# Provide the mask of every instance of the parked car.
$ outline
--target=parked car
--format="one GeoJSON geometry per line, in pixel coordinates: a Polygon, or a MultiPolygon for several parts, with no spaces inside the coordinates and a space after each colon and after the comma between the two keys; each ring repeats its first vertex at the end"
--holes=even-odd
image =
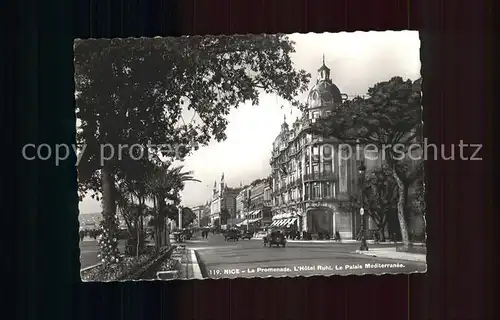
{"type": "Polygon", "coordinates": [[[264,231],[261,230],[261,231],[256,232],[254,235],[254,237],[259,238],[263,238],[267,236],[268,232],[264,231]]]}
{"type": "Polygon", "coordinates": [[[253,238],[254,233],[250,231],[246,231],[246,233],[245,231],[241,237],[243,239],[247,239],[249,240],[253,238]]]}
{"type": "Polygon", "coordinates": [[[174,231],[173,234],[175,242],[179,243],[184,242],[185,239],[183,233],[180,231],[174,231]]]}
{"type": "Polygon", "coordinates": [[[279,247],[280,245],[284,247],[286,246],[286,239],[284,234],[283,231],[279,230],[271,230],[264,238],[264,246],[268,246],[271,247],[275,245],[279,247]]]}
{"type": "Polygon", "coordinates": [[[237,230],[227,230],[224,234],[224,240],[227,241],[231,240],[236,241],[238,241],[240,237],[240,232],[237,230]]]}

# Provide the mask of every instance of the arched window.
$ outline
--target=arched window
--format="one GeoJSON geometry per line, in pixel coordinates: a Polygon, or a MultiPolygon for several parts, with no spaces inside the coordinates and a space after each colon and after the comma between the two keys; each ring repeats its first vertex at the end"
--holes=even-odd
{"type": "Polygon", "coordinates": [[[330,158],[332,154],[332,147],[328,145],[324,145],[323,148],[323,153],[324,157],[330,158]]]}

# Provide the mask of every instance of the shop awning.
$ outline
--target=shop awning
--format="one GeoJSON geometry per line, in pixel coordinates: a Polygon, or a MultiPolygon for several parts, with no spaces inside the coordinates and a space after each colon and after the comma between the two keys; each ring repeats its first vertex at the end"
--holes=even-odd
{"type": "Polygon", "coordinates": [[[237,224],[235,225],[237,226],[242,226],[247,224],[248,220],[245,220],[241,222],[237,224]]]}
{"type": "Polygon", "coordinates": [[[247,215],[252,216],[258,214],[260,210],[254,210],[248,213],[250,214],[247,215]]]}
{"type": "Polygon", "coordinates": [[[271,223],[270,227],[288,227],[295,223],[297,220],[297,218],[291,218],[289,219],[285,219],[275,220],[271,223]]]}
{"type": "Polygon", "coordinates": [[[254,223],[258,221],[262,220],[262,218],[258,218],[249,220],[248,219],[248,223],[254,223]]]}
{"type": "Polygon", "coordinates": [[[279,220],[288,219],[292,218],[292,214],[288,212],[289,213],[281,213],[273,215],[272,220],[279,220]]]}

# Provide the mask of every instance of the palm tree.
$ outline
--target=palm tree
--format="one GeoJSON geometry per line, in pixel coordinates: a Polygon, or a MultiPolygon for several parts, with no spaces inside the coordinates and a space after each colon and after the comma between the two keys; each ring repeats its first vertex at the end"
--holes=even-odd
{"type": "Polygon", "coordinates": [[[150,161],[145,159],[138,161],[123,161],[120,173],[116,180],[115,186],[117,206],[126,221],[130,236],[129,241],[129,245],[134,245],[136,255],[140,254],[144,247],[144,216],[149,213],[146,202],[150,196],[146,187],[149,177],[156,166],[150,161]]]}
{"type": "Polygon", "coordinates": [[[157,213],[157,225],[155,229],[155,239],[158,250],[163,244],[161,237],[165,228],[165,219],[169,212],[172,213],[172,208],[167,204],[167,200],[171,201],[176,206],[180,204],[180,197],[179,192],[183,190],[186,182],[190,181],[197,182],[201,182],[194,178],[192,171],[183,171],[184,166],[173,167],[171,162],[163,162],[156,166],[151,172],[146,184],[148,192],[154,200],[154,206],[157,213]]]}

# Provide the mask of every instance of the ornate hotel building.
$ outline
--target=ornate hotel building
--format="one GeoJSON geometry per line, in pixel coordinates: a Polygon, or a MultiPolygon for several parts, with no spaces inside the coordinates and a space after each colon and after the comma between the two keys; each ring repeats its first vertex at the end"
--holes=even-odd
{"type": "MultiPolygon", "coordinates": [[[[349,200],[349,196],[359,194],[358,177],[359,160],[363,160],[367,172],[382,166],[382,159],[368,150],[350,148],[333,139],[328,139],[312,135],[308,130],[317,119],[330,115],[333,109],[347,99],[347,95],[341,93],[330,77],[330,70],[323,61],[323,65],[318,69],[318,78],[307,99],[307,107],[300,118],[296,119],[290,127],[284,120],[279,134],[274,141],[270,162],[272,170],[272,226],[283,227],[292,227],[315,234],[322,232],[332,235],[338,230],[342,238],[354,238],[361,225],[361,217],[358,212],[347,212],[340,207],[341,202],[349,200]]],[[[423,226],[421,220],[411,218],[410,229],[417,233],[422,231],[423,226]]],[[[367,229],[375,228],[374,222],[368,219],[367,229]]],[[[409,161],[410,166],[415,166],[420,161],[409,161]]]]}
{"type": "Polygon", "coordinates": [[[316,233],[327,232],[331,235],[337,231],[344,237],[352,237],[359,224],[360,219],[352,213],[343,211],[339,208],[339,202],[347,200],[352,192],[356,190],[357,172],[356,157],[347,157],[347,150],[340,150],[338,141],[315,136],[309,133],[308,129],[318,118],[329,115],[335,107],[347,98],[332,81],[330,77],[330,70],[325,64],[323,59],[323,65],[319,68],[317,82],[308,95],[307,108],[300,117],[290,126],[284,121],[281,127],[281,131],[273,143],[272,156],[270,162],[272,169],[272,183],[273,221],[272,226],[289,227],[295,225],[298,230],[316,233]]]}

